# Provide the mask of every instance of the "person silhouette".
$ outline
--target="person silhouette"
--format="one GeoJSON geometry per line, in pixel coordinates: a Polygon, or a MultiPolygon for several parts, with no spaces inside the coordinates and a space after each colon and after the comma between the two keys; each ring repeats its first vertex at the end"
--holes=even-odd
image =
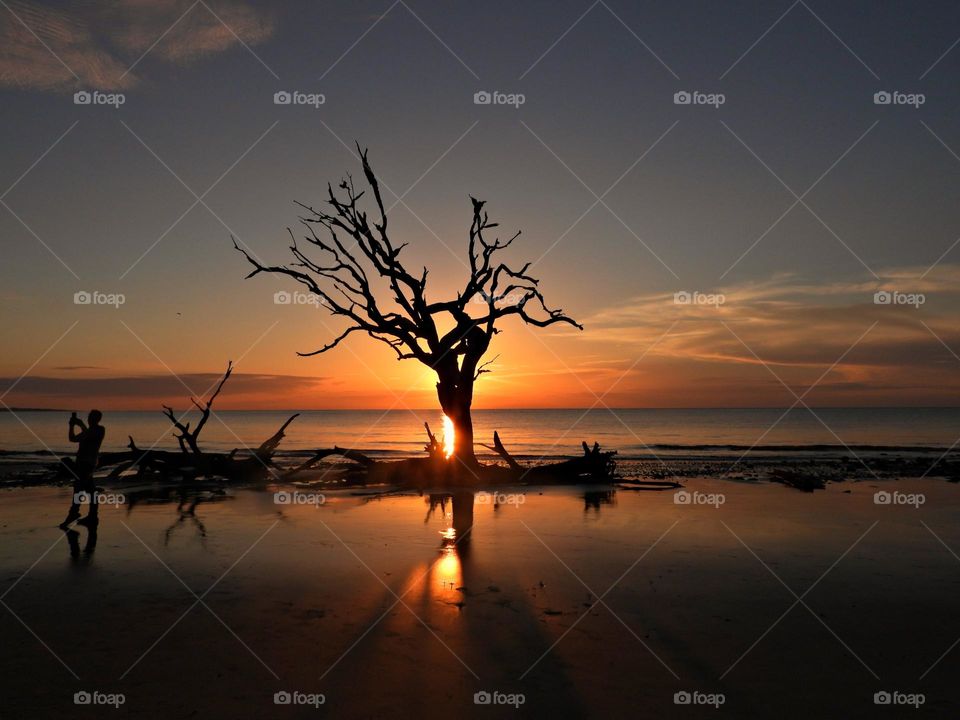
{"type": "Polygon", "coordinates": [[[94,408],[88,415],[88,425],[78,418],[75,412],[70,416],[68,438],[70,442],[78,443],[76,460],[64,459],[63,463],[74,478],[72,503],[67,515],[60,527],[65,530],[75,520],[82,525],[93,527],[98,523],[98,506],[93,474],[97,466],[99,453],[105,434],[105,428],[101,425],[102,413],[94,408]],[[88,515],[81,520],[80,505],[85,496],[89,503],[88,515]]]}

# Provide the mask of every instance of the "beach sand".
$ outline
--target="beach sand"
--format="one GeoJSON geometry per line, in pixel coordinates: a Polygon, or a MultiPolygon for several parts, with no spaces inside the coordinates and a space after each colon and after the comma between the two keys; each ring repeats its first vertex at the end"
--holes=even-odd
{"type": "Polygon", "coordinates": [[[686,482],[694,502],[678,505],[672,492],[601,492],[580,488],[520,488],[502,505],[475,504],[473,531],[451,551],[440,547],[451,519],[416,495],[367,500],[342,491],[327,493],[324,505],[276,505],[272,491],[238,490],[200,502],[192,515],[181,516],[175,503],[142,499],[131,506],[103,507],[95,551],[87,554],[88,531],[78,527],[76,558],[58,524],[69,502],[67,489],[45,487],[4,490],[0,502],[0,552],[3,718],[84,717],[98,712],[142,718],[233,717],[698,717],[779,718],[899,716],[955,717],[960,707],[952,679],[960,666],[960,619],[956,612],[960,574],[960,499],[953,485],[935,479],[829,484],[823,492],[803,493],[780,485],[699,478],[686,482]],[[74,692],[124,693],[125,702],[118,710],[74,706],[74,692]],[[877,707],[875,692],[924,693],[921,709],[877,707]],[[676,706],[675,692],[723,693],[721,708],[676,706]],[[277,691],[324,694],[322,707],[274,705],[277,691]],[[524,695],[521,707],[474,704],[479,691],[524,695]],[[878,491],[923,497],[923,505],[874,503],[878,491]]]}

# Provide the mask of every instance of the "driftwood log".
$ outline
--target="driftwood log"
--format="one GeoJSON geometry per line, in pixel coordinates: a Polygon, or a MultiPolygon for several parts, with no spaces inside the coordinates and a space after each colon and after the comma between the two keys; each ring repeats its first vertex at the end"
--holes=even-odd
{"type": "Polygon", "coordinates": [[[388,461],[376,460],[358,451],[336,447],[318,450],[310,459],[284,473],[280,479],[287,481],[295,480],[309,470],[316,470],[321,462],[330,457],[337,456],[353,462],[328,465],[320,479],[349,484],[386,484],[418,488],[442,486],[491,486],[527,483],[542,484],[608,483],[615,480],[615,451],[603,451],[596,442],[591,449],[586,442],[582,443],[583,455],[572,457],[553,463],[523,465],[506,450],[497,432],[494,433],[494,445],[486,447],[496,452],[506,465],[477,463],[473,468],[460,463],[454,458],[446,458],[439,443],[426,425],[428,438],[427,457],[388,461]]]}

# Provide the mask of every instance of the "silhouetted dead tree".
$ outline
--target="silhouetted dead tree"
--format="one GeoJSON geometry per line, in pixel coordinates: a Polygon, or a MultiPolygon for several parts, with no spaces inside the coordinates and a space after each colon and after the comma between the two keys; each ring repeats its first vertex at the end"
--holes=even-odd
{"type": "MultiPolygon", "coordinates": [[[[227,453],[213,453],[201,451],[199,444],[199,437],[211,414],[213,405],[233,371],[232,360],[219,382],[206,401],[202,403],[191,397],[191,401],[201,414],[200,418],[193,429],[176,416],[172,407],[164,405],[163,414],[173,423],[181,452],[138,448],[132,436],[129,437],[128,453],[103,453],[102,459],[116,465],[110,477],[118,477],[131,467],[138,466],[140,471],[153,471],[166,478],[177,476],[190,480],[202,477],[219,477],[233,481],[256,480],[268,475],[276,475],[272,469],[273,456],[285,435],[285,430],[300,413],[295,414],[286,420],[278,430],[255,449],[244,452],[238,447],[227,453]]],[[[109,463],[101,461],[101,467],[109,463]]]]}
{"type": "Polygon", "coordinates": [[[194,429],[191,432],[189,421],[185,424],[175,416],[173,409],[169,406],[163,405],[163,412],[179,433],[176,438],[182,451],[197,454],[201,454],[198,442],[199,435],[209,418],[213,403],[221,391],[224,385],[231,375],[233,370],[232,361],[229,361],[224,375],[211,395],[203,406],[194,397],[189,398],[194,406],[201,412],[201,416],[194,429]]]}
{"type": "Polygon", "coordinates": [[[307,213],[299,219],[306,230],[302,247],[292,232],[290,249],[295,261],[288,265],[266,266],[234,241],[234,245],[254,268],[247,279],[263,272],[289,276],[315,294],[332,314],[347,319],[347,329],[317,350],[299,354],[306,357],[328,352],[353,333],[361,332],[391,347],[399,360],[414,359],[436,371],[438,402],[455,427],[455,455],[467,468],[476,466],[471,410],[476,379],[488,371],[490,362],[482,362],[500,320],[512,316],[539,328],[561,323],[583,328],[561,310],[549,308],[527,263],[517,268],[498,258],[520,235],[519,231],[506,240],[488,238],[498,224],[490,221],[483,202],[471,197],[473,215],[468,234],[469,278],[454,300],[430,301],[427,297],[427,267],[415,275],[404,266],[400,256],[406,243],[396,245],[388,234],[388,221],[379,185],[365,152],[358,147],[364,175],[377,209],[373,218],[358,204],[367,191],[357,189],[350,175],[339,183],[338,192],[328,183],[326,207],[319,209],[298,203],[307,213]],[[380,279],[390,288],[378,295],[370,281],[380,279]]]}

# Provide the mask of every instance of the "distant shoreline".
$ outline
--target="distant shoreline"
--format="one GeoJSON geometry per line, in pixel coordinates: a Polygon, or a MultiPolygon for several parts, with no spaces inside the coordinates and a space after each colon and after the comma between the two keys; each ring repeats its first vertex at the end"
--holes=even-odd
{"type": "Polygon", "coordinates": [[[68,410],[57,408],[38,408],[6,407],[0,408],[0,412],[9,412],[13,413],[20,412],[72,412],[68,410]]]}

